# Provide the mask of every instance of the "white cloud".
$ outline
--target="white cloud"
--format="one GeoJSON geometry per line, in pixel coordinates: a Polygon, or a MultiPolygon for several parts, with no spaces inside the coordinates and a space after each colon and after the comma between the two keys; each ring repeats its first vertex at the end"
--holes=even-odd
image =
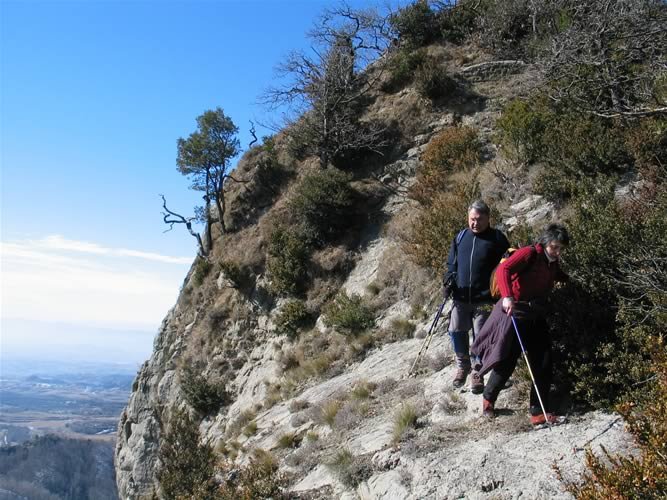
{"type": "Polygon", "coordinates": [[[113,326],[156,327],[175,300],[192,258],[167,256],[143,251],[105,247],[94,243],[69,240],[61,236],[49,236],[39,240],[0,243],[0,255],[2,262],[2,294],[1,309],[2,317],[93,324],[100,326],[113,326]]]}
{"type": "Polygon", "coordinates": [[[114,248],[104,247],[95,243],[86,242],[82,241],[70,240],[60,235],[51,235],[39,240],[27,242],[25,244],[30,244],[32,248],[40,248],[52,250],[62,250],[83,253],[89,253],[101,255],[127,256],[167,263],[180,264],[189,264],[194,260],[190,257],[176,257],[122,248],[114,248]]]}

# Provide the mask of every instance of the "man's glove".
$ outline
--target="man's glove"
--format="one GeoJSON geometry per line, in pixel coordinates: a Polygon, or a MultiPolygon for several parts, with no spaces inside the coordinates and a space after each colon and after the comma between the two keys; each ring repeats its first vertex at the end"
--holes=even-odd
{"type": "Polygon", "coordinates": [[[452,293],[455,286],[455,282],[454,275],[450,275],[443,283],[443,290],[442,288],[443,295],[443,299],[445,300],[449,299],[452,293]]]}

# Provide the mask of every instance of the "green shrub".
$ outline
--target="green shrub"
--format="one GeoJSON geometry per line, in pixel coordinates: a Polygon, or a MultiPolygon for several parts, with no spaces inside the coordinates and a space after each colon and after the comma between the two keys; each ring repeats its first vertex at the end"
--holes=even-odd
{"type": "Polygon", "coordinates": [[[210,261],[201,257],[197,257],[193,278],[194,284],[197,286],[201,286],[213,267],[210,261]]]}
{"type": "Polygon", "coordinates": [[[390,56],[388,64],[389,78],[382,86],[382,90],[386,92],[395,92],[403,88],[408,84],[414,80],[416,69],[426,62],[428,58],[427,53],[425,49],[409,50],[411,49],[401,48],[390,56]]]}
{"type": "Polygon", "coordinates": [[[309,324],[312,320],[312,315],[309,313],[303,300],[289,300],[281,309],[275,321],[278,333],[286,335],[292,339],[297,337],[300,330],[309,324]]]}
{"type": "Polygon", "coordinates": [[[578,500],[596,500],[602,498],[663,498],[667,488],[667,401],[667,357],[664,342],[657,340],[649,348],[652,353],[651,371],[654,379],[641,400],[629,400],[616,408],[624,418],[628,429],[633,436],[639,449],[639,454],[614,456],[603,450],[603,457],[596,456],[590,448],[586,452],[586,470],[579,481],[564,480],[558,469],[559,478],[565,482],[566,489],[578,500]]]}
{"type": "Polygon", "coordinates": [[[305,290],[308,278],[307,269],[311,248],[307,241],[295,231],[288,228],[278,227],[270,234],[268,248],[267,268],[271,281],[271,288],[274,293],[286,295],[298,295],[305,290]]]}
{"type": "Polygon", "coordinates": [[[166,433],[160,440],[160,466],[157,477],[164,496],[169,499],[188,498],[213,498],[216,490],[215,473],[215,456],[211,447],[207,444],[201,444],[198,427],[185,411],[175,410],[170,419],[169,427],[166,433]]]}
{"type": "Polygon", "coordinates": [[[220,262],[220,267],[225,276],[234,286],[236,288],[246,291],[251,290],[254,285],[254,277],[252,272],[248,267],[240,265],[234,262],[225,260],[220,262]]]}
{"type": "Polygon", "coordinates": [[[301,228],[301,235],[318,246],[334,239],[345,229],[349,227],[353,197],[353,192],[349,184],[352,176],[334,168],[329,168],[307,174],[296,187],[294,192],[288,203],[288,208],[291,216],[301,228]]]}
{"type": "Polygon", "coordinates": [[[534,98],[529,101],[518,99],[511,101],[504,109],[501,117],[497,120],[496,125],[498,132],[497,138],[503,147],[506,155],[516,160],[531,163],[540,158],[543,153],[544,146],[541,140],[548,125],[550,115],[543,100],[539,98],[534,98]]]}
{"type": "Polygon", "coordinates": [[[514,158],[529,162],[541,160],[556,168],[572,173],[582,173],[589,174],[618,172],[622,168],[626,166],[630,158],[624,143],[624,130],[618,123],[588,114],[583,113],[575,107],[568,107],[567,102],[556,107],[550,105],[544,96],[538,95],[527,101],[514,100],[504,109],[502,117],[496,122],[499,132],[498,138],[514,158]]]}
{"type": "Polygon", "coordinates": [[[410,196],[424,205],[431,204],[436,196],[448,190],[451,184],[449,174],[463,170],[469,170],[476,166],[481,160],[481,144],[476,130],[469,127],[450,127],[441,132],[429,142],[422,156],[415,183],[410,190],[410,196]]]}
{"type": "Polygon", "coordinates": [[[579,175],[611,174],[624,171],[631,162],[631,158],[626,149],[625,144],[623,127],[618,123],[588,114],[581,113],[578,109],[567,108],[554,110],[543,135],[544,153],[542,157],[549,164],[554,167],[561,168],[572,174],[579,175]]]}
{"type": "Polygon", "coordinates": [[[459,0],[453,7],[450,5],[446,8],[442,9],[437,15],[437,21],[442,39],[457,44],[462,43],[469,35],[475,31],[478,21],[478,14],[474,1],[464,0],[459,0]]]}
{"type": "Polygon", "coordinates": [[[414,76],[416,89],[421,96],[434,100],[450,95],[456,90],[456,81],[448,75],[446,69],[439,63],[432,59],[428,59],[418,66],[414,76]]]}
{"type": "Polygon", "coordinates": [[[426,45],[439,36],[436,15],[429,6],[427,0],[417,0],[412,3],[399,10],[398,12],[390,16],[389,20],[391,27],[396,33],[402,45],[413,49],[426,45]]]}
{"type": "Polygon", "coordinates": [[[525,39],[532,35],[530,13],[524,0],[506,0],[502,2],[489,1],[477,2],[476,7],[480,10],[479,23],[479,36],[482,44],[495,50],[505,56],[522,56],[526,46],[525,39]]]}
{"type": "Polygon", "coordinates": [[[405,250],[417,264],[428,268],[440,276],[448,254],[451,241],[461,228],[465,227],[467,208],[471,202],[479,197],[479,186],[474,178],[463,182],[458,182],[453,185],[448,192],[436,194],[417,214],[412,224],[404,246],[405,250]]]}
{"type": "Polygon", "coordinates": [[[337,295],[335,299],[324,308],[324,314],[323,318],[325,325],[334,327],[346,333],[356,335],[374,326],[374,322],[375,318],[372,310],[366,305],[361,297],[356,295],[348,296],[344,291],[337,295]]]}
{"type": "Polygon", "coordinates": [[[559,202],[569,199],[576,190],[579,183],[577,178],[558,168],[547,166],[533,179],[533,189],[534,193],[544,196],[546,200],[553,202],[559,202]]]}
{"type": "MultiPolygon", "coordinates": [[[[665,158],[667,158],[667,121],[663,119],[649,118],[641,120],[626,130],[625,140],[625,144],[635,160],[635,164],[640,167],[645,167],[658,165],[662,164],[664,166],[665,158]]],[[[667,83],[667,77],[665,79],[667,83]]]]}
{"type": "Polygon", "coordinates": [[[647,346],[655,332],[665,331],[667,319],[661,309],[667,301],[667,297],[662,284],[667,283],[667,244],[664,237],[667,231],[667,189],[662,185],[656,187],[659,191],[644,208],[642,218],[626,215],[614,197],[614,184],[596,182],[582,188],[571,203],[572,215],[568,221],[572,242],[563,258],[572,283],[552,294],[556,312],[550,319],[552,332],[557,345],[557,355],[563,362],[555,364],[558,370],[564,370],[554,380],[568,380],[575,397],[595,406],[609,407],[624,398],[632,398],[645,389],[640,382],[650,377],[647,346]]]}
{"type": "Polygon", "coordinates": [[[180,379],[181,386],[185,398],[190,406],[203,415],[208,415],[218,411],[223,406],[229,403],[230,399],[230,395],[226,392],[224,385],[217,383],[211,383],[207,381],[205,377],[198,373],[190,366],[186,366],[181,370],[180,379]]]}
{"type": "Polygon", "coordinates": [[[535,183],[535,191],[553,201],[569,198],[583,178],[622,173],[634,161],[627,144],[627,133],[623,124],[584,113],[564,102],[557,106],[549,104],[544,96],[538,95],[526,101],[516,100],[508,104],[497,124],[499,131],[496,139],[503,145],[508,157],[529,163],[540,161],[547,166],[535,183]]]}

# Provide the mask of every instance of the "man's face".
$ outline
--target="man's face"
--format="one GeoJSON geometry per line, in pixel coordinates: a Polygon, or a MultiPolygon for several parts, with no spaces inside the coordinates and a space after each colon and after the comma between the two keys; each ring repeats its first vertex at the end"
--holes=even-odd
{"type": "Polygon", "coordinates": [[[485,214],[481,213],[474,209],[471,209],[468,214],[468,224],[473,233],[478,234],[484,232],[489,226],[489,216],[485,214]]]}

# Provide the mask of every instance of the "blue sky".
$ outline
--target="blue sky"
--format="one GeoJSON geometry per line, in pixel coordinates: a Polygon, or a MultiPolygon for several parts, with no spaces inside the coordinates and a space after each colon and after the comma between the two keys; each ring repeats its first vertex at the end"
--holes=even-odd
{"type": "MultiPolygon", "coordinates": [[[[195,118],[206,110],[221,106],[240,129],[239,137],[243,148],[250,142],[249,121],[268,121],[272,117],[256,102],[259,94],[273,81],[275,65],[291,50],[307,47],[306,32],[327,2],[315,0],[231,1],[0,1],[1,139],[0,150],[2,282],[1,311],[3,340],[23,335],[13,327],[17,320],[42,322],[39,330],[48,335],[47,322],[142,331],[153,333],[173,302],[196,251],[193,238],[180,226],[164,234],[159,193],[166,195],[170,208],[180,213],[191,213],[200,196],[188,189],[189,181],[175,170],[176,140],[196,130],[195,118]]],[[[352,5],[370,5],[359,0],[352,5]]],[[[270,131],[258,129],[260,136],[270,131]]]]}

